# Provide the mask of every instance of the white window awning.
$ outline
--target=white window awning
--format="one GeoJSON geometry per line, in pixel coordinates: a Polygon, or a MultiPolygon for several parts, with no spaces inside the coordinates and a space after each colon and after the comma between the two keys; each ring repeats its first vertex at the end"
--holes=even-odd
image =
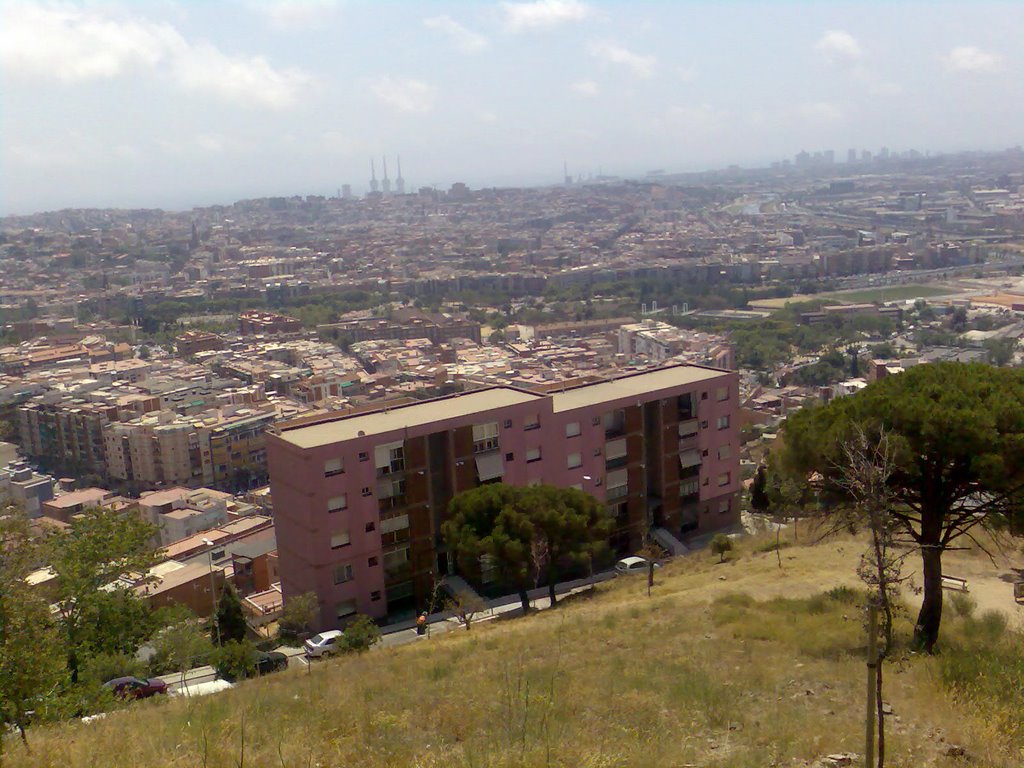
{"type": "Polygon", "coordinates": [[[482,454],[475,457],[478,479],[482,482],[502,477],[504,472],[503,463],[503,458],[500,453],[494,453],[482,454]]]}

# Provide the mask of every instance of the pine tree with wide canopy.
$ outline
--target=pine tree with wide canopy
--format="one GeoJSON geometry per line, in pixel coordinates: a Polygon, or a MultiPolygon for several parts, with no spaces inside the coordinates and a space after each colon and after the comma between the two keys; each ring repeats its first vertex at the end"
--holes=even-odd
{"type": "Polygon", "coordinates": [[[914,644],[930,653],[937,643],[942,613],[942,555],[962,538],[974,540],[972,532],[978,526],[1001,527],[1020,511],[1024,484],[1024,371],[978,364],[938,363],[915,366],[903,373],[881,379],[855,395],[834,400],[826,406],[805,409],[791,416],[785,427],[783,448],[779,457],[782,470],[806,482],[815,472],[820,476],[820,491],[825,499],[842,499],[843,447],[860,429],[871,438],[884,430],[893,444],[896,466],[889,482],[896,505],[891,513],[903,533],[919,548],[923,566],[923,600],[914,630],[914,644]]]}

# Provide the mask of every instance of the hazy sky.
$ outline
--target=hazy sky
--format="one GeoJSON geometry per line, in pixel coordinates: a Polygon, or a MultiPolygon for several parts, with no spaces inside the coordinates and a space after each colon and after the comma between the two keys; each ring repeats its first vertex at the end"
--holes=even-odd
{"type": "Polygon", "coordinates": [[[558,182],[565,159],[571,173],[641,174],[650,169],[695,170],[729,165],[763,165],[799,151],[833,148],[843,161],[848,147],[932,150],[999,149],[1020,143],[1024,123],[1023,2],[794,2],[537,0],[530,2],[388,2],[360,0],[45,2],[0,1],[0,214],[68,207],[110,206],[182,208],[264,195],[333,194],[345,182],[359,194],[368,186],[370,156],[387,154],[391,178],[398,153],[408,188],[463,180],[473,186],[558,182]]]}

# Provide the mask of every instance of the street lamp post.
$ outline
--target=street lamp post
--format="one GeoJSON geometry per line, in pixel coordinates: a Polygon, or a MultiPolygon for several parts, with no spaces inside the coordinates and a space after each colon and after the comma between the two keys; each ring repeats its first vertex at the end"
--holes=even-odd
{"type": "Polygon", "coordinates": [[[213,562],[213,551],[214,545],[211,540],[204,538],[201,541],[208,546],[209,566],[211,590],[212,610],[212,618],[215,631],[216,645],[221,646],[221,641],[219,628],[218,611],[213,562]]]}

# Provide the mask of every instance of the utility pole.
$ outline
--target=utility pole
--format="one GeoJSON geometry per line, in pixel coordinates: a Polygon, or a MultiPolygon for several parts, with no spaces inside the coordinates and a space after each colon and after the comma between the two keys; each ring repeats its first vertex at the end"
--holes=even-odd
{"type": "Polygon", "coordinates": [[[877,636],[878,632],[878,618],[877,607],[872,600],[868,607],[868,627],[867,670],[867,696],[866,719],[865,768],[874,768],[875,762],[875,727],[877,683],[876,669],[878,664],[877,636]]]}
{"type": "Polygon", "coordinates": [[[211,598],[213,611],[211,616],[215,630],[215,635],[217,646],[221,647],[221,640],[219,628],[218,605],[216,590],[216,585],[214,571],[213,552],[214,546],[213,542],[205,538],[201,541],[208,546],[210,580],[211,586],[211,598]]]}

